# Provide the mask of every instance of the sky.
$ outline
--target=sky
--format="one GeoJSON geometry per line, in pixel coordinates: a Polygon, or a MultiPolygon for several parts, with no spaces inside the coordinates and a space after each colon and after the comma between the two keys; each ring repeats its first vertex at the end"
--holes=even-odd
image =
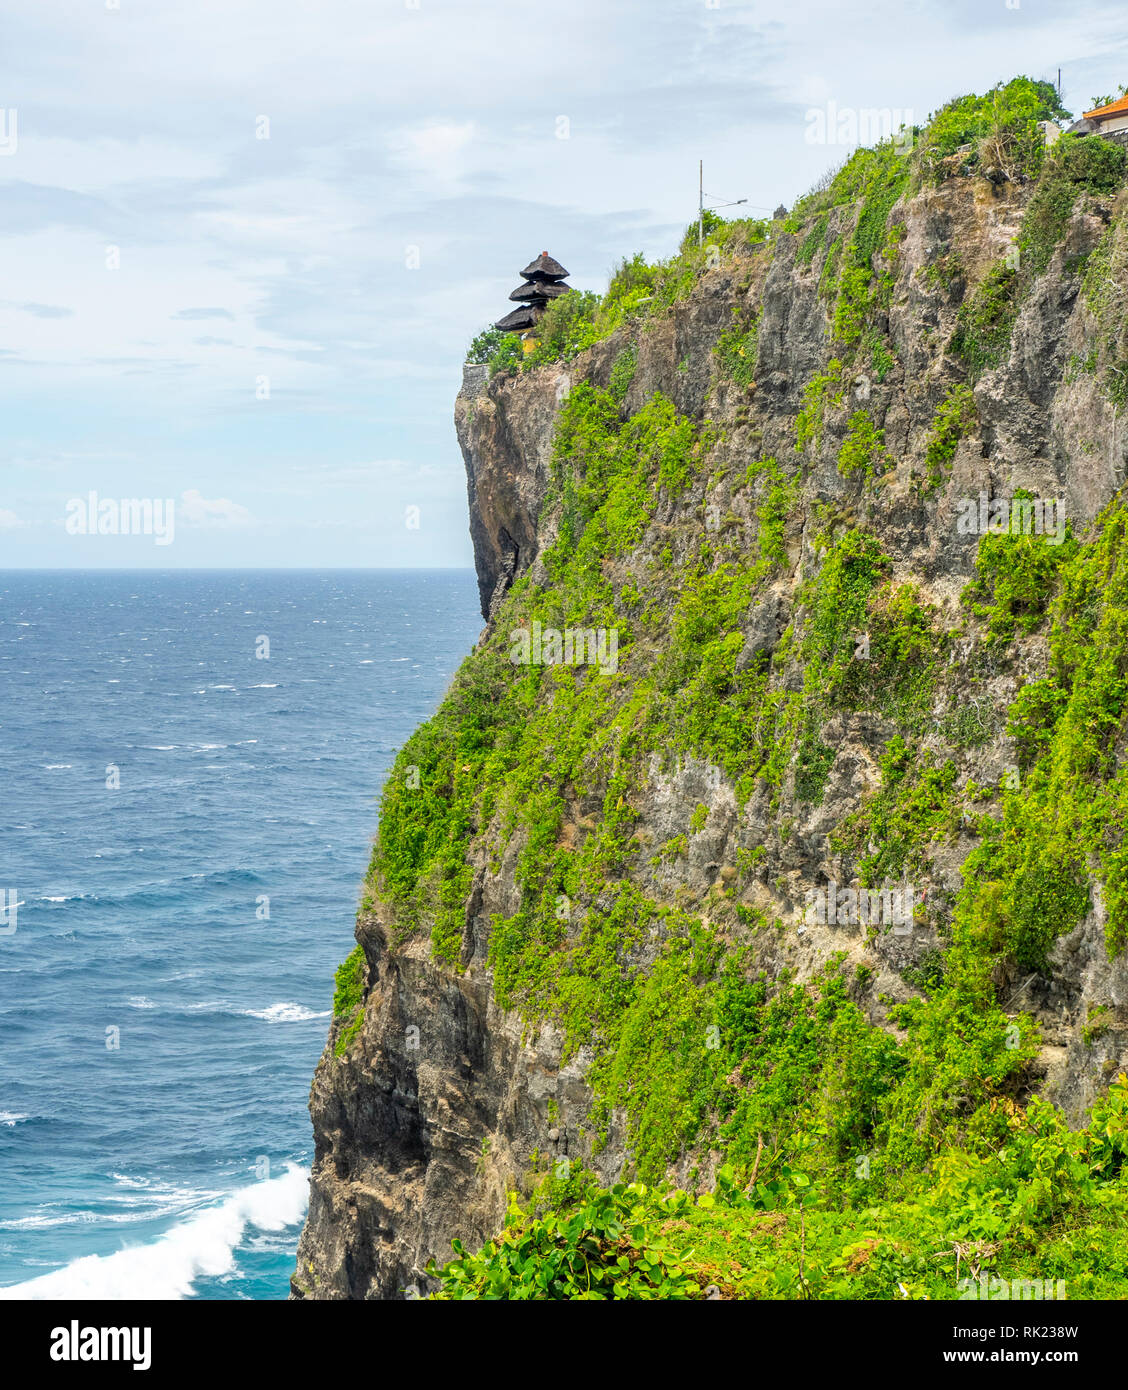
{"type": "Polygon", "coordinates": [[[451,418],[469,339],[507,310],[519,269],[544,249],[563,262],[575,287],[600,291],[623,255],[670,256],[696,208],[699,158],[714,203],[745,198],[751,213],[791,204],[850,148],[811,142],[813,110],[887,109],[919,122],[950,98],[1020,74],[1062,80],[1065,105],[1077,113],[1128,79],[1128,11],[1121,0],[801,0],[785,5],[746,0],[174,0],[0,0],[0,567],[422,567],[471,565],[464,472],[451,418]],[[173,503],[173,536],[80,533],[91,496],[173,503]]]}

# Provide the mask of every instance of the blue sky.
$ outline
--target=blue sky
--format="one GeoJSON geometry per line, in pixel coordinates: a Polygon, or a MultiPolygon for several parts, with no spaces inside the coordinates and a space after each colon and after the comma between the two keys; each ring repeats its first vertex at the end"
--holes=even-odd
{"type": "Polygon", "coordinates": [[[979,0],[767,4],[752,0],[369,0],[0,0],[0,109],[6,113],[0,228],[0,566],[469,566],[464,473],[450,417],[466,345],[474,333],[505,310],[520,267],[544,248],[565,263],[576,287],[600,290],[623,254],[670,255],[695,206],[699,156],[710,193],[766,208],[793,201],[848,150],[807,143],[807,111],[827,105],[910,110],[918,121],[951,96],[1021,73],[1062,78],[1071,109],[1128,80],[1128,12],[1117,3],[979,0]],[[94,491],[104,498],[175,498],[175,543],[158,548],[151,537],[69,535],[63,524],[67,501],[94,491]]]}

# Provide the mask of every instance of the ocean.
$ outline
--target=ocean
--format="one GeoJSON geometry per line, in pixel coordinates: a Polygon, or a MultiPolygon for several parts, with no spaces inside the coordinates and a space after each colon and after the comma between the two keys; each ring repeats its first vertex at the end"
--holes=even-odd
{"type": "Polygon", "coordinates": [[[482,626],[473,572],[445,571],[232,571],[0,572],[0,1252],[0,1297],[284,1299],[306,1203],[312,1141],[306,1099],[330,1019],[334,969],[351,949],[356,902],[377,822],[379,790],[398,746],[434,709],[482,626]]]}

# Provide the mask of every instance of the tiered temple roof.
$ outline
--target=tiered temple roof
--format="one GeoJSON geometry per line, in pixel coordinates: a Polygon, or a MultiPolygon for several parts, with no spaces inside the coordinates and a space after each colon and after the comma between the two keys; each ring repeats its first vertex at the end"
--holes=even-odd
{"type": "Polygon", "coordinates": [[[573,288],[561,282],[569,274],[564,267],[546,252],[543,252],[520,273],[525,282],[509,295],[510,300],[518,301],[521,306],[497,321],[495,327],[504,331],[522,331],[535,325],[543,313],[549,301],[569,292],[573,288]]]}

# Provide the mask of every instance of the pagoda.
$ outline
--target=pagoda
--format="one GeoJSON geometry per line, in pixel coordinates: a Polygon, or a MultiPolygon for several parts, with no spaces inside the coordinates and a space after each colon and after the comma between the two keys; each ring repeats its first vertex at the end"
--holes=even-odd
{"type": "Polygon", "coordinates": [[[562,283],[569,272],[546,252],[543,252],[520,273],[525,282],[509,295],[509,299],[518,302],[520,306],[496,322],[495,327],[503,331],[520,332],[534,326],[543,314],[549,301],[569,292],[572,287],[562,283]]]}

